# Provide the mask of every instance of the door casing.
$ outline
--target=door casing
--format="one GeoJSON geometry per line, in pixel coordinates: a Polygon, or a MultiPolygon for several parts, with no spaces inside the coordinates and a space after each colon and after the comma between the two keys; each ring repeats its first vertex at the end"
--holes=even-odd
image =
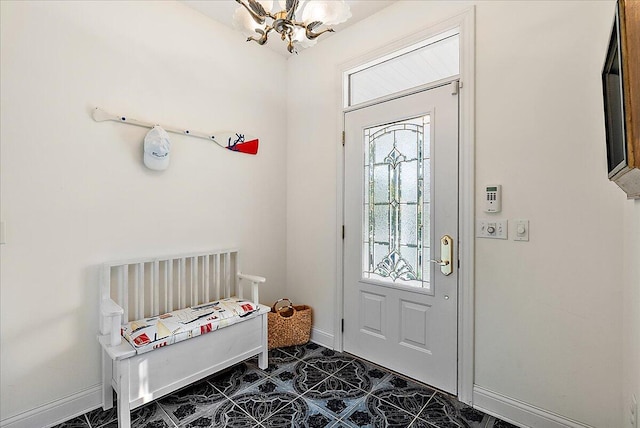
{"type": "MultiPolygon", "coordinates": [[[[427,29],[408,36],[396,42],[345,63],[340,68],[342,75],[361,64],[371,61],[425,39],[457,27],[460,34],[460,74],[455,78],[460,80],[459,109],[459,212],[458,255],[460,260],[458,298],[458,399],[468,405],[473,405],[474,353],[474,297],[475,278],[474,274],[475,248],[474,228],[475,212],[475,41],[475,7],[473,6],[456,15],[431,26],[427,29]]],[[[343,351],[343,337],[341,329],[343,314],[343,246],[344,204],[344,149],[342,143],[345,113],[351,109],[341,105],[338,111],[340,127],[336,140],[340,142],[337,146],[336,157],[337,161],[336,262],[335,314],[333,336],[333,348],[339,351],[343,351]]],[[[371,102],[376,103],[407,94],[424,90],[442,82],[433,83],[371,102]]]]}

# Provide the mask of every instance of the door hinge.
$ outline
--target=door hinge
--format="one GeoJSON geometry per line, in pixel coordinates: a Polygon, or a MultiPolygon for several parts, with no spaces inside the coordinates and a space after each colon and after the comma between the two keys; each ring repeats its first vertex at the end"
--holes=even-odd
{"type": "Polygon", "coordinates": [[[460,269],[460,261],[458,258],[458,269],[460,269]]]}
{"type": "Polygon", "coordinates": [[[452,87],[452,95],[457,95],[459,91],[460,86],[459,81],[453,81],[452,83],[451,81],[452,87]]]}
{"type": "Polygon", "coordinates": [[[342,225],[342,238],[344,241],[345,237],[345,227],[346,226],[342,225]]]}
{"type": "Polygon", "coordinates": [[[342,144],[344,148],[345,145],[345,131],[342,131],[342,144]]]}
{"type": "Polygon", "coordinates": [[[344,332],[344,319],[341,319],[341,332],[344,332]]]}

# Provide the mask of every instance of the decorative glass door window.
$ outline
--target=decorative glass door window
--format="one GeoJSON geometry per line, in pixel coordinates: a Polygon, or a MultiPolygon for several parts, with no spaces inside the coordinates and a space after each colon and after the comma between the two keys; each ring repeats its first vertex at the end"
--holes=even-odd
{"type": "Polygon", "coordinates": [[[429,288],[430,276],[430,116],[416,118],[364,129],[364,138],[363,279],[372,279],[396,285],[429,288]]]}

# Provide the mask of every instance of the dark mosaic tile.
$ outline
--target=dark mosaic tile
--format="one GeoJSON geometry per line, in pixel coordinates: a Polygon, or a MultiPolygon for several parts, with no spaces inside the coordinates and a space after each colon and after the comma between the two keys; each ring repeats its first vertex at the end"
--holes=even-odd
{"type": "Polygon", "coordinates": [[[484,428],[489,420],[490,417],[458,401],[454,397],[450,397],[442,393],[436,393],[426,405],[421,413],[419,414],[419,418],[439,428],[457,428],[461,427],[470,428],[484,428]]]}
{"type": "Polygon", "coordinates": [[[60,424],[53,427],[51,428],[88,428],[90,427],[84,414],[80,416],[64,422],[60,424]]]}
{"type": "Polygon", "coordinates": [[[483,427],[490,417],[482,412],[476,410],[471,407],[456,401],[458,400],[454,398],[450,400],[454,403],[454,406],[458,409],[459,413],[463,420],[472,423],[483,423],[483,427]]]}
{"type": "Polygon", "coordinates": [[[236,402],[236,397],[240,395],[253,395],[258,396],[266,394],[279,393],[287,393],[295,398],[299,395],[294,390],[292,384],[280,382],[276,379],[272,378],[267,378],[249,386],[238,393],[230,397],[232,401],[236,402]]]}
{"type": "MultiPolygon", "coordinates": [[[[278,391],[278,386],[270,380],[255,388],[233,397],[233,402],[243,411],[256,421],[261,422],[265,420],[278,411],[293,402],[297,396],[289,392],[278,391]]],[[[225,411],[223,408],[219,408],[216,413],[225,411]]]]}
{"type": "Polygon", "coordinates": [[[99,427],[113,420],[117,419],[117,407],[115,406],[105,412],[101,407],[85,414],[87,418],[91,427],[99,427]]]}
{"type": "Polygon", "coordinates": [[[416,418],[410,426],[410,428],[436,428],[435,426],[419,418],[416,418]]]}
{"type": "Polygon", "coordinates": [[[379,382],[374,390],[392,387],[399,390],[417,389],[421,389],[426,395],[433,395],[436,391],[436,390],[428,386],[418,382],[406,378],[392,373],[390,377],[386,377],[380,382],[379,382]]]}
{"type": "Polygon", "coordinates": [[[493,426],[493,428],[517,428],[516,426],[505,421],[499,419],[495,419],[493,426]]]}
{"type": "Polygon", "coordinates": [[[268,351],[270,363],[272,361],[276,363],[281,362],[288,362],[300,359],[306,354],[304,348],[293,347],[293,348],[279,348],[273,349],[268,351]],[[287,351],[283,350],[287,349],[287,351]]]}
{"type": "MultiPolygon", "coordinates": [[[[450,428],[517,428],[507,422],[496,420],[459,402],[454,398],[392,373],[384,369],[346,354],[336,352],[312,343],[306,345],[270,350],[268,370],[260,370],[255,357],[224,372],[211,376],[207,380],[183,389],[159,401],[132,412],[132,428],[173,428],[240,427],[244,428],[273,427],[329,427],[333,428],[376,427],[450,428]]],[[[117,428],[117,413],[115,408],[105,412],[99,409],[86,413],[86,421],[81,417],[66,422],[54,428],[117,428]]]]}
{"type": "Polygon", "coordinates": [[[303,360],[307,363],[314,366],[330,375],[334,374],[352,362],[357,360],[346,354],[339,353],[326,349],[319,354],[308,357],[303,360]]]}
{"type": "Polygon", "coordinates": [[[308,356],[314,355],[328,349],[320,345],[316,344],[312,342],[308,342],[307,344],[302,345],[298,345],[290,347],[277,348],[276,350],[283,352],[292,356],[296,358],[302,359],[308,356]]]}
{"type": "Polygon", "coordinates": [[[201,416],[188,423],[181,425],[181,428],[203,428],[216,427],[213,423],[212,418],[205,416],[201,416]]]}
{"type": "Polygon", "coordinates": [[[424,390],[420,389],[406,389],[400,390],[391,388],[389,389],[381,389],[374,392],[373,395],[387,403],[391,404],[402,409],[415,416],[417,416],[422,410],[424,406],[432,396],[424,394],[424,390]]]}
{"type": "MultiPolygon", "coordinates": [[[[156,402],[153,402],[131,412],[131,428],[175,428],[174,424],[156,402]]],[[[116,419],[98,428],[118,428],[118,421],[116,419]]]]}
{"type": "Polygon", "coordinates": [[[279,373],[285,372],[287,371],[292,372],[295,366],[300,363],[300,360],[291,356],[281,357],[275,358],[273,363],[270,358],[270,360],[268,369],[266,371],[271,377],[279,373]]]}
{"type": "Polygon", "coordinates": [[[211,376],[206,380],[210,383],[218,390],[227,396],[230,396],[243,390],[249,386],[266,378],[268,374],[251,363],[243,362],[221,373],[211,376]]]}
{"type": "Polygon", "coordinates": [[[305,362],[298,362],[291,373],[292,374],[280,373],[272,377],[276,380],[276,381],[285,385],[291,385],[291,390],[299,394],[303,394],[328,378],[329,375],[315,366],[308,364],[305,362]]]}
{"type": "Polygon", "coordinates": [[[384,428],[388,427],[395,428],[404,428],[409,427],[416,417],[388,403],[383,401],[372,395],[368,395],[362,402],[341,419],[342,423],[350,427],[384,428]]]}
{"type": "Polygon", "coordinates": [[[206,412],[190,422],[180,425],[180,428],[240,428],[259,427],[258,422],[230,401],[225,401],[212,412],[206,412]]]}
{"type": "MultiPolygon", "coordinates": [[[[280,370],[283,366],[288,365],[295,364],[300,359],[279,349],[273,349],[269,351],[269,366],[264,370],[268,373],[272,373],[275,371],[280,370]]],[[[257,366],[258,359],[256,358],[252,360],[257,366]]]]}
{"type": "Polygon", "coordinates": [[[292,367],[292,370],[285,370],[275,373],[270,376],[272,380],[275,380],[281,383],[286,384],[292,385],[294,380],[296,376],[294,369],[292,367]]]}
{"type": "Polygon", "coordinates": [[[417,416],[436,391],[419,383],[413,382],[396,375],[392,375],[383,379],[377,384],[372,393],[375,396],[386,402],[403,409],[408,412],[417,416]]]}
{"type": "Polygon", "coordinates": [[[351,361],[338,371],[334,376],[343,380],[354,386],[369,392],[376,386],[393,375],[389,372],[381,369],[375,366],[359,360],[351,361]]]}
{"type": "Polygon", "coordinates": [[[221,392],[208,382],[202,381],[178,391],[159,400],[159,404],[176,424],[184,424],[195,419],[203,413],[212,411],[227,399],[221,392]]]}
{"type": "Polygon", "coordinates": [[[262,423],[263,427],[278,428],[303,427],[304,428],[322,428],[335,426],[338,420],[315,406],[309,404],[302,399],[298,398],[267,418],[262,423]]]}
{"type": "Polygon", "coordinates": [[[329,377],[312,389],[307,392],[301,397],[311,405],[319,407],[324,411],[338,418],[343,416],[365,399],[367,395],[365,391],[355,387],[342,380],[335,377],[329,377]]]}
{"type": "MultiPolygon", "coordinates": [[[[299,362],[299,359],[289,354],[284,352],[279,349],[274,349],[269,351],[268,366],[264,371],[265,373],[269,375],[286,370],[292,370],[292,367],[299,362]]],[[[253,366],[257,367],[257,358],[250,359],[250,362],[253,366]]]]}

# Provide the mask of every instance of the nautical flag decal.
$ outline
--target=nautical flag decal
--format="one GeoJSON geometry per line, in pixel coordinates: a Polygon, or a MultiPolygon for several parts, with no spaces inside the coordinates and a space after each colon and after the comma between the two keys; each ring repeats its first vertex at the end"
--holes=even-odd
{"type": "Polygon", "coordinates": [[[202,334],[204,334],[212,331],[212,325],[210,322],[209,324],[203,325],[200,327],[201,333],[202,334]]]}
{"type": "Polygon", "coordinates": [[[144,333],[134,338],[134,341],[137,346],[141,346],[150,343],[150,340],[146,333],[144,333]]]}
{"type": "Polygon", "coordinates": [[[245,136],[242,134],[234,134],[237,136],[235,138],[229,137],[228,140],[227,149],[253,155],[257,154],[258,151],[259,139],[253,139],[245,142],[245,136]]]}

